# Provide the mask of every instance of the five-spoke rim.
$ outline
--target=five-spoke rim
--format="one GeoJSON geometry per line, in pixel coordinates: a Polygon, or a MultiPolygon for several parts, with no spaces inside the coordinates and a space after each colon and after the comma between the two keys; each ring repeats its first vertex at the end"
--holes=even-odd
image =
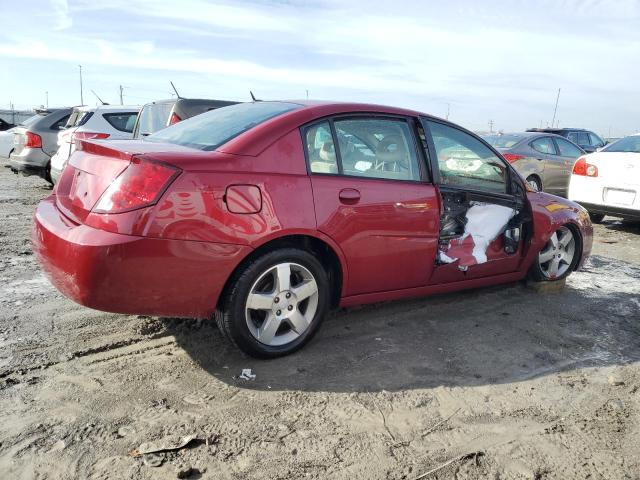
{"type": "Polygon", "coordinates": [[[545,247],[539,254],[539,262],[542,272],[546,278],[553,279],[560,277],[565,274],[570,267],[573,261],[576,249],[576,242],[573,232],[568,227],[564,226],[554,232],[545,246],[545,247]]]}
{"type": "Polygon", "coordinates": [[[318,306],[318,286],[313,274],[304,266],[294,263],[280,263],[268,269],[258,277],[252,286],[246,300],[245,311],[247,325],[253,337],[261,343],[271,346],[281,346],[292,342],[308,329],[316,313],[318,306]]]}

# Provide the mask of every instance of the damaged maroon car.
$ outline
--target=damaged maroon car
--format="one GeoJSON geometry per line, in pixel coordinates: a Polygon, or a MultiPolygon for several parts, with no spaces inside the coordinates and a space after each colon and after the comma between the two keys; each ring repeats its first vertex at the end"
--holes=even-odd
{"type": "Polygon", "coordinates": [[[34,217],[33,244],[44,270],[59,291],[82,305],[109,312],[181,317],[214,318],[226,337],[251,356],[272,357],[291,353],[310,340],[331,308],[440,293],[519,280],[528,275],[538,281],[558,281],[580,267],[591,250],[592,228],[587,211],[573,202],[529,189],[526,183],[492,147],[472,133],[449,122],[414,111],[362,104],[303,102],[254,102],[221,108],[187,120],[149,136],[145,141],[82,141],[51,196],[41,202],[34,217]]]}

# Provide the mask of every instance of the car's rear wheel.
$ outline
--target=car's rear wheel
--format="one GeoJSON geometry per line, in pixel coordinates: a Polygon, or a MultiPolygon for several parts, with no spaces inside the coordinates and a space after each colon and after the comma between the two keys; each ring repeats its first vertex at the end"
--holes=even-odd
{"type": "Polygon", "coordinates": [[[223,333],[244,352],[257,358],[272,358],[292,353],[309,341],[316,332],[328,309],[330,295],[327,273],[317,259],[308,252],[291,248],[287,248],[268,253],[257,258],[244,265],[231,281],[230,286],[225,293],[220,311],[216,312],[216,320],[223,333]]]}
{"type": "Polygon", "coordinates": [[[537,176],[533,175],[530,175],[526,180],[533,189],[538,192],[542,191],[542,185],[540,180],[537,176]]]}
{"type": "Polygon", "coordinates": [[[539,253],[537,258],[533,265],[530,273],[533,279],[539,281],[556,281],[564,279],[574,270],[579,259],[581,248],[581,240],[577,230],[566,225],[561,227],[553,233],[544,247],[539,253]]]}
{"type": "Polygon", "coordinates": [[[589,213],[589,216],[592,222],[598,224],[602,222],[605,216],[604,214],[600,213],[589,213]]]}

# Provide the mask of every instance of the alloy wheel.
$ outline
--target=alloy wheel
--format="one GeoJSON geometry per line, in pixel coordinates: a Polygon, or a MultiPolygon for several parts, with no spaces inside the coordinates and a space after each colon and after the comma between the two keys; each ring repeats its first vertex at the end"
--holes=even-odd
{"type": "Polygon", "coordinates": [[[554,279],[563,276],[572,265],[576,251],[576,240],[574,235],[570,228],[563,226],[552,234],[544,249],[539,253],[538,260],[541,270],[544,276],[549,279],[554,279]]]}
{"type": "Polygon", "coordinates": [[[270,346],[280,346],[285,345],[295,340],[309,328],[318,308],[318,285],[312,273],[304,266],[294,263],[280,263],[264,271],[253,284],[247,297],[245,305],[245,315],[248,328],[253,337],[261,343],[270,346]]]}

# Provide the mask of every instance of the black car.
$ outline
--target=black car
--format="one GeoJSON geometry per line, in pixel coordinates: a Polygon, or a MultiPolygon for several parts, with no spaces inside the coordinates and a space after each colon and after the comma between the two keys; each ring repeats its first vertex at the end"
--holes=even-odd
{"type": "Polygon", "coordinates": [[[578,128],[534,128],[526,130],[529,132],[539,132],[550,133],[562,136],[581,147],[586,153],[591,153],[604,146],[608,143],[592,131],[578,128]]]}
{"type": "Polygon", "coordinates": [[[197,99],[175,98],[166,100],[154,101],[143,106],[138,115],[136,123],[134,127],[133,138],[138,138],[147,136],[161,129],[173,124],[194,116],[208,111],[238,103],[239,102],[204,99],[197,99]]]}
{"type": "Polygon", "coordinates": [[[5,131],[10,129],[14,127],[15,125],[0,118],[0,131],[5,131]]]}

